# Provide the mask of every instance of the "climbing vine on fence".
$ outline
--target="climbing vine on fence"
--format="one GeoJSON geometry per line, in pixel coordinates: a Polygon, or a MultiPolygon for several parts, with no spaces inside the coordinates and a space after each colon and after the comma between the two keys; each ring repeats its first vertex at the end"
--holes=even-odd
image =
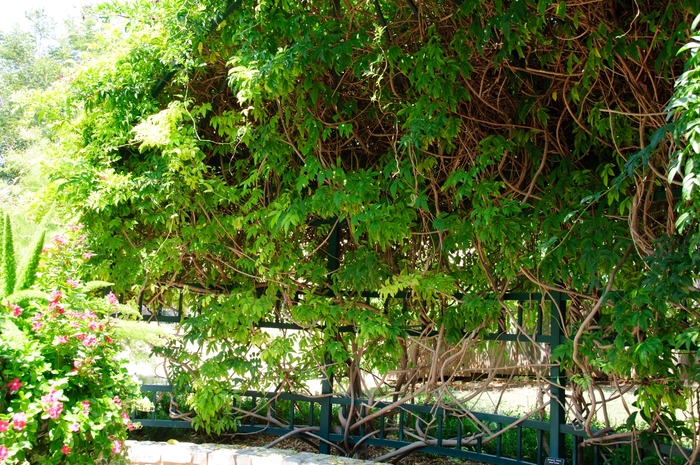
{"type": "MultiPolygon", "coordinates": [[[[212,357],[172,347],[181,374],[196,373],[190,400],[203,422],[218,420],[216,430],[235,422],[223,414],[232,401],[231,386],[300,389],[324,370],[355,396],[364,390],[359,373],[400,370],[389,389],[401,400],[421,393],[438,402],[435,387],[460,371],[445,361],[481,344],[478,335],[505,329],[498,323],[516,310],[502,299],[507,292],[563,293],[569,300],[563,330],[569,341],[554,354],[569,372],[578,421],[590,428],[596,409],[582,393],[595,391],[595,375],[640,384],[636,399],[644,425],[630,424],[663,441],[675,436],[695,448],[698,408],[688,377],[697,378],[692,352],[697,338],[697,230],[694,156],[679,156],[687,138],[695,152],[694,113],[686,112],[696,74],[683,74],[686,55],[676,56],[688,38],[698,2],[477,1],[231,2],[227,7],[205,0],[134,1],[100,10],[120,28],[112,48],[87,62],[52,91],[63,107],[62,145],[50,169],[55,182],[47,196],[58,199],[67,215],[79,215],[102,254],[103,272],[122,292],[147,294],[173,287],[204,295],[185,323],[188,343],[205,344],[212,357]],[[277,339],[255,327],[257,322],[277,318],[305,329],[277,339]],[[677,79],[681,85],[670,117],[667,112],[677,79]],[[690,419],[676,417],[676,409],[692,412],[690,419]]],[[[610,440],[634,442],[640,435],[628,429],[610,440]]]]}

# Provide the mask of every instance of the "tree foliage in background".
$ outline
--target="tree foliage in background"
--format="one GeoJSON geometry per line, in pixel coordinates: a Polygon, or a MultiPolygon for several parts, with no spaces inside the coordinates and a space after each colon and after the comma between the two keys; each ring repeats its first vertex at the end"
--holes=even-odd
{"type": "MultiPolygon", "coordinates": [[[[85,53],[99,48],[99,26],[96,17],[85,9],[82,20],[68,19],[60,27],[40,9],[26,13],[28,26],[15,25],[7,31],[0,31],[0,126],[3,130],[0,134],[0,199],[4,212],[11,216],[18,254],[41,246],[36,244],[37,232],[47,227],[52,230],[50,204],[46,208],[32,209],[36,202],[35,193],[48,183],[41,173],[40,167],[46,155],[56,145],[56,135],[52,124],[42,117],[51,112],[50,107],[44,104],[43,92],[62,79],[65,72],[82,60],[85,53]]],[[[27,256],[34,256],[31,251],[27,251],[27,256]]]]}
{"type": "MultiPolygon", "coordinates": [[[[407,2],[231,2],[228,9],[207,0],[135,1],[103,12],[121,22],[110,47],[54,87],[51,118],[63,118],[62,148],[49,169],[54,182],[45,195],[59,201],[64,214],[84,222],[103,260],[102,274],[125,293],[174,287],[205,293],[200,311],[185,323],[189,342],[206,343],[211,359],[173,347],[185,373],[198,366],[190,401],[201,421],[219,430],[230,426],[231,386],[300,388],[326,368],[353,395],[361,394],[360,372],[411,371],[409,327],[425,329],[421,344],[432,349],[432,365],[445,367],[447,360],[480,334],[498,330],[498,319],[512,310],[502,299],[510,291],[562,293],[570,300],[565,313],[568,342],[556,355],[570,373],[579,420],[590,431],[593,414],[581,393],[594,390],[593,372],[638,383],[637,399],[646,439],[682,438],[698,451],[696,390],[683,380],[696,379],[698,240],[695,124],[694,61],[685,75],[677,52],[688,36],[698,2],[619,1],[407,2]],[[284,338],[271,338],[254,324],[274,316],[307,329],[284,338]],[[328,247],[335,229],[339,235],[339,251],[328,247]],[[678,79],[679,85],[668,125],[667,112],[678,79]],[[676,417],[677,409],[693,413],[688,419],[676,417]]],[[[437,382],[450,376],[433,368],[420,392],[432,396],[437,382]]],[[[390,389],[411,398],[416,384],[402,374],[390,389]]],[[[609,439],[635,441],[641,436],[633,430],[609,439]]],[[[606,443],[606,436],[591,437],[588,443],[606,443]]]]}
{"type": "Polygon", "coordinates": [[[70,19],[65,21],[61,33],[57,32],[57,24],[41,10],[34,10],[26,14],[30,27],[26,30],[15,24],[11,30],[0,32],[0,125],[3,129],[0,139],[0,177],[11,186],[26,177],[30,178],[25,190],[35,191],[37,187],[32,184],[35,176],[28,175],[36,165],[36,159],[42,157],[41,152],[47,150],[45,142],[50,142],[54,136],[49,125],[39,123],[40,115],[31,103],[39,92],[44,91],[63,76],[64,72],[82,60],[82,55],[97,44],[97,21],[92,15],[86,14],[81,21],[70,19]],[[33,147],[41,147],[38,154],[33,151],[33,147]]]}
{"type": "Polygon", "coordinates": [[[40,10],[36,10],[26,16],[31,25],[30,30],[23,30],[16,24],[12,30],[0,32],[0,110],[0,122],[3,128],[3,133],[0,137],[0,155],[5,156],[9,151],[27,148],[27,135],[22,133],[23,104],[22,95],[35,90],[44,90],[60,78],[64,68],[79,60],[79,54],[86,49],[89,42],[90,30],[94,25],[94,20],[85,23],[67,22],[67,33],[60,38],[55,35],[56,24],[40,10]]]}

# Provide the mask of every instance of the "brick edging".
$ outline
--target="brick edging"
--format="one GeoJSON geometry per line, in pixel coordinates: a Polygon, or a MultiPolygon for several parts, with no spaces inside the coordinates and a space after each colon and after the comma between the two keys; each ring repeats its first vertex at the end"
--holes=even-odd
{"type": "Polygon", "coordinates": [[[372,465],[378,462],[374,462],[305,452],[257,447],[235,446],[215,444],[198,444],[182,442],[171,444],[165,442],[143,441],[134,441],[128,440],[126,444],[128,451],[128,460],[135,465],[372,465]]]}

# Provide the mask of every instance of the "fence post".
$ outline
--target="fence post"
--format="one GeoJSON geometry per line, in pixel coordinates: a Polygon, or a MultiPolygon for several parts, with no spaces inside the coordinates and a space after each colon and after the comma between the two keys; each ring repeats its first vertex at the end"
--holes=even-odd
{"type": "MultiPolygon", "coordinates": [[[[549,456],[555,458],[566,458],[566,448],[565,435],[562,431],[561,426],[566,424],[565,406],[566,404],[566,393],[565,389],[566,383],[565,377],[559,364],[552,364],[550,371],[550,413],[549,456]]],[[[566,319],[566,300],[561,292],[551,292],[552,304],[550,321],[551,323],[551,331],[550,356],[561,342],[563,333],[563,329],[566,319]]]]}
{"type": "MultiPolygon", "coordinates": [[[[324,361],[324,367],[322,383],[322,397],[319,402],[321,410],[320,427],[319,437],[327,441],[329,440],[331,428],[332,408],[332,403],[331,403],[333,391],[332,384],[332,377],[327,373],[331,365],[331,360],[327,358],[324,361]]],[[[340,237],[338,220],[336,220],[332,230],[326,247],[328,279],[331,279],[330,275],[338,271],[340,264],[340,237]]],[[[318,451],[322,454],[330,454],[330,446],[327,442],[319,441],[318,451]]]]}
{"type": "MultiPolygon", "coordinates": [[[[319,402],[321,410],[320,415],[320,427],[319,436],[326,441],[328,441],[330,437],[332,412],[332,405],[331,400],[333,391],[331,381],[327,371],[324,371],[321,387],[322,396],[319,402]]],[[[327,442],[319,441],[318,452],[321,454],[330,454],[330,446],[327,442]]],[[[329,368],[329,360],[325,360],[326,370],[329,368]]]]}

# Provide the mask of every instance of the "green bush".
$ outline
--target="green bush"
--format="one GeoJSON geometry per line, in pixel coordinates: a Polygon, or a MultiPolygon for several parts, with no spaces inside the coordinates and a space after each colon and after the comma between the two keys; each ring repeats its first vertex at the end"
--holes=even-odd
{"type": "Polygon", "coordinates": [[[124,445],[128,429],[132,427],[128,413],[140,390],[117,357],[119,346],[114,339],[112,314],[120,312],[120,307],[113,294],[103,297],[90,296],[98,285],[90,283],[84,284],[79,280],[80,264],[90,258],[80,227],[74,227],[64,236],[57,236],[44,251],[39,268],[38,284],[33,292],[21,292],[8,296],[0,307],[0,458],[5,464],[34,463],[49,464],[68,463],[77,464],[126,463],[124,445]]]}

